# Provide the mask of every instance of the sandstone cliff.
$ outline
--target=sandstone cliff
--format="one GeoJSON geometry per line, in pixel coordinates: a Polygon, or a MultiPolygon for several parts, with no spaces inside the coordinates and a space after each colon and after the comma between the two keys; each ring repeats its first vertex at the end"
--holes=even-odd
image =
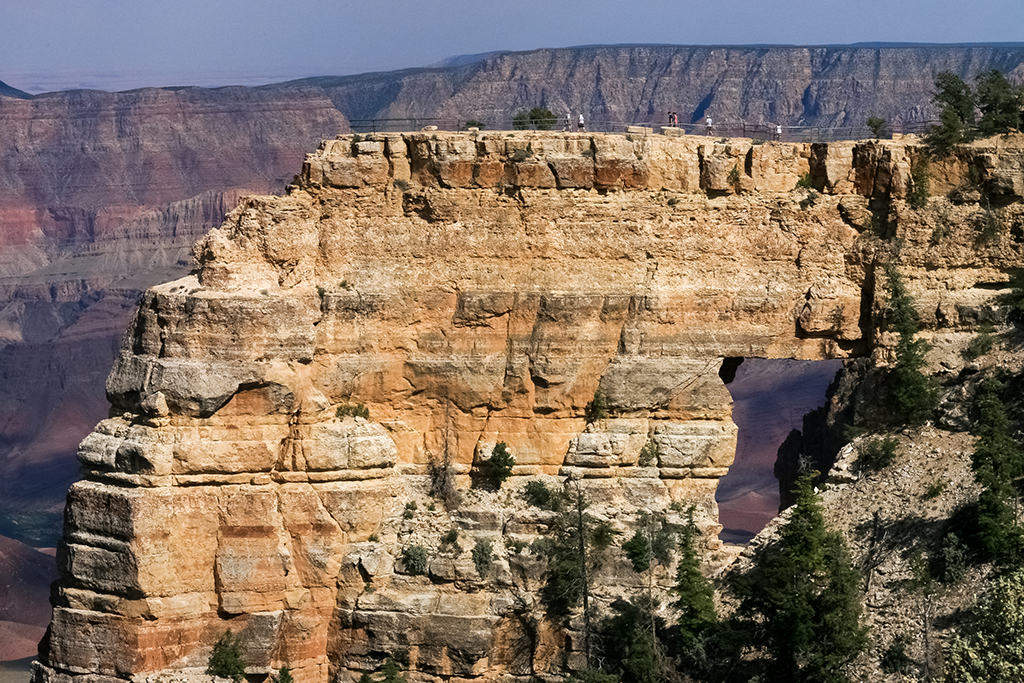
{"type": "MultiPolygon", "coordinates": [[[[352,680],[391,653],[418,679],[530,676],[580,667],[579,623],[546,620],[538,597],[544,561],[524,545],[548,533],[552,515],[526,505],[520,493],[527,480],[579,482],[597,515],[625,534],[640,511],[675,511],[694,504],[711,551],[718,528],[714,491],[733,458],[737,434],[719,368],[727,357],[840,358],[872,354],[883,363],[888,343],[875,286],[880,263],[897,257],[934,342],[965,337],[1021,263],[1024,141],[1020,136],[985,141],[931,167],[931,200],[920,210],[903,201],[922,153],[913,141],[804,145],[681,137],[524,133],[413,133],[327,140],[306,162],[286,197],[249,197],[194,248],[196,272],[146,292],[106,386],[112,412],[80,446],[85,477],[69,494],[55,611],[35,680],[62,682],[84,675],[101,682],[157,671],[204,666],[212,644],[227,626],[240,633],[252,674],[289,664],[301,681],[352,680]],[[513,477],[498,493],[471,487],[472,474],[497,441],[507,442],[517,462],[513,477]],[[429,463],[447,457],[453,461],[464,503],[448,511],[430,497],[429,463]],[[492,541],[495,566],[481,577],[469,557],[470,542],[492,541]],[[608,397],[612,416],[587,425],[582,412],[598,390],[608,397]],[[431,551],[427,575],[416,575],[401,557],[414,544],[431,551]],[[638,453],[649,440],[660,446],[657,462],[641,467],[638,453]],[[344,407],[366,403],[371,419],[344,417],[344,407]],[[465,541],[461,551],[440,543],[450,529],[465,541]],[[794,189],[805,174],[817,192],[794,189]]],[[[598,606],[634,589],[636,580],[613,552],[599,571],[598,606]]]]}

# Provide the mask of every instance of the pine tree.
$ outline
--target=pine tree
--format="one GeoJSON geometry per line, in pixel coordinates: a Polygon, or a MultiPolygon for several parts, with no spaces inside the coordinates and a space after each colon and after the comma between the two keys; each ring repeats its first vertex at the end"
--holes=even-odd
{"type": "Polygon", "coordinates": [[[1024,474],[1024,452],[1010,434],[1009,424],[1001,398],[1002,385],[993,379],[986,379],[979,387],[975,400],[977,415],[974,432],[978,437],[972,459],[975,480],[985,488],[979,496],[977,539],[985,559],[1004,564],[1016,563],[1024,556],[1024,534],[1017,522],[1018,496],[1015,481],[1024,474]]]}
{"type": "Polygon", "coordinates": [[[888,321],[892,329],[899,337],[896,349],[896,360],[888,379],[891,402],[894,413],[907,423],[919,424],[933,417],[938,399],[938,392],[930,380],[922,371],[926,364],[926,355],[930,346],[925,340],[914,338],[920,326],[913,299],[907,292],[902,277],[894,264],[888,264],[885,270],[889,300],[888,321]]]}
{"type": "Polygon", "coordinates": [[[976,82],[976,97],[981,116],[978,122],[978,131],[983,135],[992,135],[1006,132],[1012,129],[1020,129],[1022,120],[1022,109],[1024,109],[1024,90],[1012,87],[1000,71],[993,69],[978,75],[976,82]]]}
{"type": "Polygon", "coordinates": [[[812,487],[814,472],[802,476],[796,483],[796,502],[788,522],[781,528],[778,541],[760,551],[754,569],[736,582],[735,588],[741,602],[738,613],[752,643],[762,648],[769,658],[769,677],[775,681],[802,681],[820,683],[847,680],[841,670],[867,645],[867,629],[860,625],[860,576],[854,568],[842,536],[826,528],[819,501],[812,487]]]}
{"type": "Polygon", "coordinates": [[[694,520],[694,506],[687,510],[687,523],[680,534],[679,547],[679,556],[676,572],[676,582],[672,589],[675,599],[672,604],[680,613],[677,623],[683,646],[689,647],[695,637],[709,625],[717,621],[717,616],[714,604],[714,592],[709,582],[701,572],[701,560],[696,543],[697,530],[694,520]]]}
{"type": "Polygon", "coordinates": [[[671,668],[659,635],[659,621],[656,616],[660,602],[654,597],[654,574],[656,565],[667,566],[671,562],[673,535],[665,523],[664,516],[641,512],[637,517],[635,534],[621,547],[635,572],[644,576],[645,584],[642,594],[631,601],[617,600],[611,606],[618,613],[605,624],[605,632],[613,635],[605,652],[619,665],[623,681],[630,683],[652,683],[665,679],[671,668]]]}
{"type": "Polygon", "coordinates": [[[588,506],[579,481],[574,481],[574,491],[565,496],[566,500],[560,507],[562,511],[556,521],[552,541],[547,550],[548,562],[544,586],[541,591],[541,599],[549,615],[557,619],[566,619],[575,607],[582,603],[583,644],[587,667],[592,665],[592,637],[594,622],[591,606],[591,566],[594,561],[594,549],[606,547],[610,541],[610,529],[605,525],[596,524],[590,515],[585,512],[588,506]]]}

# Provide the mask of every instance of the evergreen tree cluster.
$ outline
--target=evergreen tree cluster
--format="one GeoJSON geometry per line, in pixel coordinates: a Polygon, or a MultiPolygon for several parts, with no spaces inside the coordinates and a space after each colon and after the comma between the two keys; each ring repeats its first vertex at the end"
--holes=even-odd
{"type": "Polygon", "coordinates": [[[594,571],[608,556],[598,541],[600,524],[586,512],[586,498],[581,486],[565,495],[551,545],[547,546],[548,563],[542,597],[549,617],[566,621],[582,605],[582,626],[588,670],[581,678],[610,674],[623,683],[656,683],[674,680],[717,681],[745,681],[758,674],[765,681],[845,681],[844,667],[867,646],[867,631],[860,623],[860,575],[854,568],[841,535],[827,530],[811,474],[803,476],[797,484],[797,500],[789,522],[781,529],[778,541],[761,550],[753,569],[737,580],[732,589],[741,602],[738,611],[721,622],[715,608],[714,590],[701,570],[702,557],[693,506],[685,514],[685,522],[670,524],[661,513],[639,513],[634,534],[619,547],[622,554],[639,578],[638,587],[630,598],[613,601],[609,614],[599,621],[591,597],[594,571]],[[655,574],[669,570],[675,560],[671,610],[662,611],[655,589],[655,574]],[[600,672],[592,670],[599,661],[600,672]]]}
{"type": "Polygon", "coordinates": [[[969,142],[979,136],[987,136],[1021,129],[1024,109],[1024,89],[1012,86],[1000,71],[994,69],[978,75],[973,89],[958,76],[950,71],[943,71],[936,76],[933,102],[940,108],[939,125],[934,127],[928,137],[929,146],[940,155],[947,155],[956,144],[969,142]]]}

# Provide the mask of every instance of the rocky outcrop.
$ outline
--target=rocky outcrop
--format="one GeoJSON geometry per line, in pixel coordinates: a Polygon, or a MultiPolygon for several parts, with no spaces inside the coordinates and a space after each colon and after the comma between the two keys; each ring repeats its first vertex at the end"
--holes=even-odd
{"type": "MultiPolygon", "coordinates": [[[[390,653],[417,679],[488,678],[556,673],[581,667],[580,623],[548,620],[539,597],[545,560],[527,545],[549,533],[555,514],[528,505],[521,493],[529,479],[582,491],[594,516],[627,535],[640,512],[663,511],[674,525],[692,504],[710,549],[719,529],[714,491],[732,461],[737,435],[720,369],[728,357],[806,358],[887,357],[879,265],[900,244],[899,262],[934,339],[967,334],[1021,258],[1021,237],[1009,227],[968,240],[969,216],[996,210],[1000,226],[1018,225],[1024,144],[1019,136],[984,142],[932,167],[932,194],[975,192],[1002,197],[996,209],[934,197],[920,210],[904,202],[921,154],[914,141],[808,145],[654,136],[424,132],[327,140],[306,162],[286,197],[250,197],[195,246],[196,272],[147,291],[106,385],[112,411],[79,449],[86,479],[70,491],[53,622],[35,678],[63,682],[86,674],[102,682],[168,669],[203,667],[217,636],[229,627],[240,633],[251,674],[289,665],[301,681],[352,680],[390,653]],[[498,441],[507,443],[517,463],[500,492],[471,486],[498,441]],[[433,469],[451,466],[463,502],[449,510],[430,496],[433,469]],[[610,416],[586,422],[584,408],[599,393],[607,398],[610,416]],[[469,552],[483,541],[492,544],[493,567],[481,571],[469,552]],[[415,545],[426,549],[425,567],[406,553],[415,545]],[[658,456],[641,462],[641,449],[656,444],[658,456]],[[803,177],[819,191],[795,189],[803,177]],[[363,403],[371,417],[351,417],[363,403]]],[[[623,559],[608,552],[598,570],[594,597],[599,610],[638,585],[623,559]]],[[[664,570],[655,579],[663,591],[672,575],[664,570]]]]}

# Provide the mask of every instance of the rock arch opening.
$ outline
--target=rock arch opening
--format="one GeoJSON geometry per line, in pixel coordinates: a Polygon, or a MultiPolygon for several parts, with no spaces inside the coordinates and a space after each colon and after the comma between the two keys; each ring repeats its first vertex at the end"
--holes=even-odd
{"type": "Polygon", "coordinates": [[[810,361],[786,359],[726,358],[719,373],[733,398],[733,420],[738,428],[736,458],[727,475],[721,479],[716,494],[722,531],[719,538],[726,543],[745,544],[777,514],[779,506],[779,492],[774,470],[778,449],[792,429],[802,429],[803,416],[825,404],[827,387],[842,367],[841,360],[810,361]]]}

